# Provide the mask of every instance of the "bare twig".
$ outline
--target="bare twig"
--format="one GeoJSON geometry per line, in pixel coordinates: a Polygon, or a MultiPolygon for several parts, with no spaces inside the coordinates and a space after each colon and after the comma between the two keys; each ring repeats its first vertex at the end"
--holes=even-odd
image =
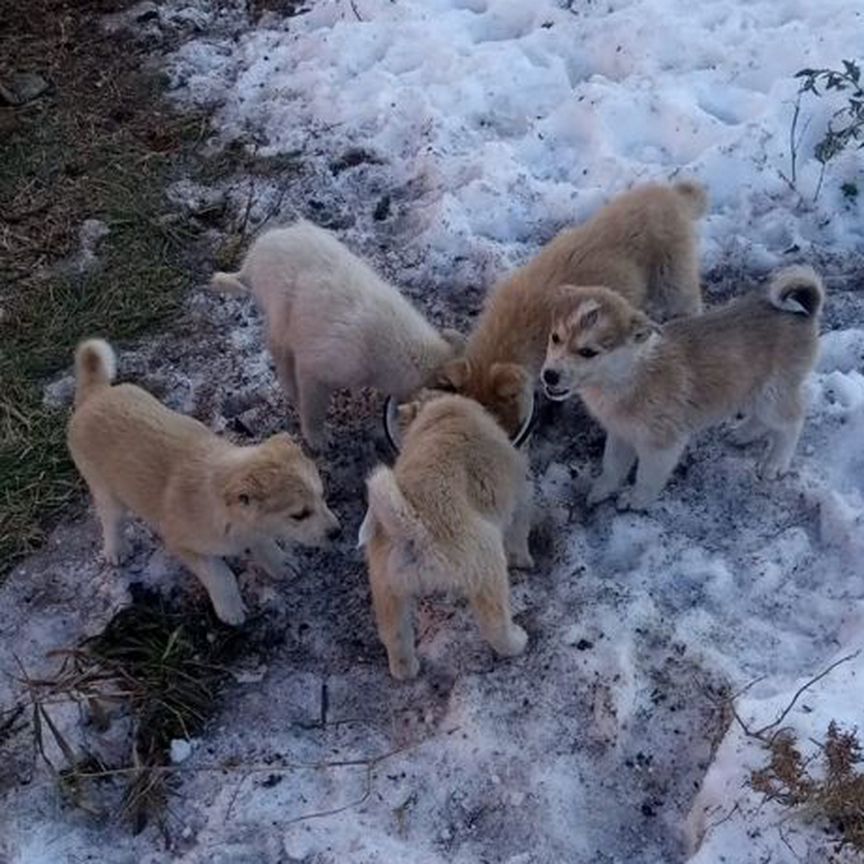
{"type": "MultiPolygon", "coordinates": [[[[762,738],[766,732],[775,727],[779,726],[789,713],[796,703],[799,697],[817,682],[829,674],[840,665],[853,659],[859,656],[861,652],[860,649],[839,659],[830,665],[820,673],[809,680],[798,689],[789,703],[781,713],[777,719],[756,731],[751,733],[753,737],[762,738]]],[[[773,739],[777,734],[770,736],[773,739]]]]}

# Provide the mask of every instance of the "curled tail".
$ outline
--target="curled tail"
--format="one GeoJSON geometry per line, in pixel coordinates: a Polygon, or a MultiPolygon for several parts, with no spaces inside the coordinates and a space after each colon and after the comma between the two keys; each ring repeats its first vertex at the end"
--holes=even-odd
{"type": "Polygon", "coordinates": [[[232,273],[224,272],[217,272],[212,276],[210,285],[212,289],[227,293],[236,294],[246,294],[250,289],[243,275],[242,271],[232,273]]]}
{"type": "Polygon", "coordinates": [[[361,530],[361,543],[365,541],[371,532],[371,520],[377,521],[391,540],[399,542],[423,544],[428,541],[428,532],[411,505],[404,497],[396,482],[394,472],[385,466],[379,466],[367,480],[368,500],[368,512],[361,530]]]}
{"type": "Polygon", "coordinates": [[[709,203],[708,193],[704,186],[696,181],[685,180],[677,182],[673,185],[673,189],[683,198],[693,219],[701,218],[707,212],[709,203]]]}
{"type": "Polygon", "coordinates": [[[768,292],[770,302],[778,310],[817,319],[824,303],[825,289],[821,278],[812,267],[804,265],[795,265],[784,268],[775,273],[770,282],[768,292]]]}
{"type": "Polygon", "coordinates": [[[90,339],[79,344],[75,354],[75,376],[76,380],[75,399],[75,406],[79,405],[96,389],[107,386],[114,380],[116,373],[116,354],[106,341],[99,339],[90,339]]]}

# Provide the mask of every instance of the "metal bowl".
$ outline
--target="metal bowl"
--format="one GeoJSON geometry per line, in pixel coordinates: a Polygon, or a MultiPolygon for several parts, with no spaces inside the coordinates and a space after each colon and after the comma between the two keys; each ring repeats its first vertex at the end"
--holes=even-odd
{"type": "MultiPolygon", "coordinates": [[[[398,425],[398,404],[392,396],[388,396],[385,401],[383,412],[383,425],[387,441],[395,454],[400,453],[401,441],[401,436],[398,425]]],[[[537,404],[536,393],[532,393],[532,401],[529,413],[519,430],[511,439],[511,443],[518,449],[523,445],[529,436],[536,422],[537,404]]]]}

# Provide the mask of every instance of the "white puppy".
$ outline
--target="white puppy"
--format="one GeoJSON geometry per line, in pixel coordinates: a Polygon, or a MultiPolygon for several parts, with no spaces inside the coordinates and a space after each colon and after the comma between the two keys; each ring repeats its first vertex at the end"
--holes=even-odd
{"type": "Polygon", "coordinates": [[[660,494],[693,432],[744,411],[748,418],[736,432],[739,444],[767,437],[768,446],[759,468],[762,477],[773,478],[787,472],[804,421],[805,409],[803,382],[814,364],[818,348],[818,323],[825,292],[820,278],[810,267],[788,267],[774,275],[766,291],[753,293],[700,316],[672,321],[660,328],[619,294],[602,287],[562,287],[553,314],[546,360],[541,375],[547,395],[558,402],[578,392],[590,412],[607,431],[602,473],[591,490],[588,503],[598,502],[618,491],[638,457],[636,484],[617,498],[620,507],[645,508],[660,494]]]}
{"type": "Polygon", "coordinates": [[[242,624],[246,612],[234,575],[221,556],[249,555],[275,578],[284,574],[284,556],[275,540],[288,540],[307,545],[319,546],[339,533],[339,523],[324,501],[322,483],[316,466],[286,433],[275,435],[258,445],[239,447],[219,437],[196,420],[168,409],[146,391],[132,384],[111,385],[116,370],[115,354],[107,343],[96,339],[83,342],[77,350],[75,408],[68,427],[68,445],[74,461],[89,487],[103,528],[105,558],[113,565],[119,564],[123,553],[121,526],[126,510],[135,513],[159,533],[168,547],[199,579],[208,592],[218,617],[227,624],[242,624]]]}
{"type": "Polygon", "coordinates": [[[337,388],[373,387],[402,401],[426,383],[441,365],[451,359],[463,340],[455,331],[438,332],[396,288],[386,282],[326,230],[301,220],[289,227],[266,232],[253,243],[238,273],[215,273],[212,287],[237,294],[251,290],[266,316],[268,342],[282,386],[299,411],[303,436],[312,447],[323,443],[323,426],[331,394],[337,388]]]}

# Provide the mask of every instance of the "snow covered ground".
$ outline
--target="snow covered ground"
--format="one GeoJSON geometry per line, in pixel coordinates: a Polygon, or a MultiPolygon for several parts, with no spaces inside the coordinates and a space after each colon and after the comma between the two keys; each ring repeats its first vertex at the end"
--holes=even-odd
{"type": "MultiPolygon", "coordinates": [[[[864,17],[856,0],[556,2],[549,0],[316,0],[307,14],[287,19],[268,12],[254,27],[233,4],[178,1],[159,12],[194,19],[201,32],[166,61],[177,101],[215,107],[213,150],[235,140],[265,156],[296,151],[303,172],[256,185],[252,222],[281,202],[275,220],[304,215],[329,226],[414,297],[437,322],[467,327],[488,284],[555,234],[637,180],[687,175],[707,183],[714,203],[703,232],[709,300],[750,289],[766,269],[786,261],[821,261],[832,276],[820,364],[810,383],[811,409],[791,476],[772,484],[756,480],[754,449],[736,450],[718,429],[699,438],[656,509],[640,516],[584,506],[588,477],[597,469],[602,436],[575,403],[548,410],[531,446],[537,482],[536,572],[514,579],[514,606],[532,641],[524,658],[497,663],[482,644],[464,607],[435,601],[420,609],[422,676],[406,686],[392,683],[372,623],[364,567],[349,538],[328,552],[298,553],[299,578],[276,586],[246,574],[246,598],[278,636],[262,680],[236,684],[211,726],[181,764],[166,837],[152,827],[135,838],[61,807],[54,780],[17,749],[4,766],[19,775],[0,814],[0,861],[18,864],[96,860],[108,862],[342,862],[639,864],[830,861],[823,825],[808,825],[759,800],[745,782],[765,754],[730,721],[719,696],[761,678],[736,704],[743,720],[758,727],[774,720],[803,682],[864,644],[864,316],[861,204],[841,186],[864,180],[854,152],[830,164],[816,202],[819,167],[812,152],[837,101],[804,97],[795,189],[790,188],[789,133],[800,67],[838,65],[864,45],[864,17]]],[[[182,345],[167,337],[120,355],[121,373],[218,429],[262,435],[297,423],[278,392],[261,343],[259,320],[244,302],[200,293],[190,298],[182,345]]],[[[43,653],[102,627],[136,581],[191,590],[190,580],[139,525],[129,527],[136,554],[119,576],[98,564],[96,525],[90,518],[60,525],[47,549],[16,570],[0,591],[0,669],[12,671],[18,654],[33,672],[51,668],[43,653]]],[[[342,399],[331,417],[336,437],[322,464],[333,505],[352,534],[363,514],[363,477],[383,454],[376,399],[342,399]]],[[[831,718],[850,728],[862,721],[864,661],[858,656],[813,687],[783,721],[807,737],[822,738],[831,718]]],[[[59,719],[70,736],[94,737],[69,711],[59,719]]],[[[0,703],[16,698],[15,681],[0,677],[0,703]]],[[[175,190],[179,199],[208,193],[185,184],[175,190]]],[[[248,189],[228,190],[241,209],[248,189]]]]}

